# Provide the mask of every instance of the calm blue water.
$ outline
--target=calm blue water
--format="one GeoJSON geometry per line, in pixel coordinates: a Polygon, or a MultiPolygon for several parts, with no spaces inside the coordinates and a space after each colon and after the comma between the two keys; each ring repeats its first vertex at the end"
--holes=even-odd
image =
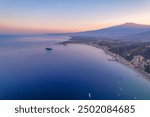
{"type": "Polygon", "coordinates": [[[1,39],[0,42],[0,99],[64,99],[97,99],[95,100],[104,99],[150,99],[150,82],[146,80],[130,69],[116,62],[108,61],[112,56],[107,55],[101,50],[94,47],[89,46],[85,45],[72,44],[67,46],[56,44],[58,42],[63,41],[68,39],[68,37],[60,36],[52,36],[50,37],[28,37],[12,39],[1,39]],[[54,49],[48,52],[44,49],[47,47],[50,47],[54,49]]]}

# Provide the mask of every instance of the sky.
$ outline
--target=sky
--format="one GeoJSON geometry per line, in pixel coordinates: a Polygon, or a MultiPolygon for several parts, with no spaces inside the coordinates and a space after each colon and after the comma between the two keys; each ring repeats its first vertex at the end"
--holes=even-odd
{"type": "Polygon", "coordinates": [[[145,24],[150,25],[150,0],[0,0],[0,33],[43,33],[72,32],[76,32],[88,30],[100,29],[102,28],[120,24],[127,22],[133,22],[141,24],[145,24]]]}

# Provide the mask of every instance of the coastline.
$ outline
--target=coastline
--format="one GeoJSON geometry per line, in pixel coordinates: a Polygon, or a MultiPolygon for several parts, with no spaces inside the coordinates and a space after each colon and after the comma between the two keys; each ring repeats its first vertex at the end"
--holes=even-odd
{"type": "Polygon", "coordinates": [[[115,53],[110,52],[106,47],[95,46],[93,45],[87,44],[90,46],[91,46],[102,49],[105,53],[106,54],[110,55],[111,56],[117,60],[112,60],[115,61],[131,69],[139,75],[146,79],[146,80],[150,81],[150,75],[147,73],[137,68],[136,68],[126,60],[122,57],[118,55],[117,54],[117,58],[115,54],[115,53]]]}
{"type": "Polygon", "coordinates": [[[113,59],[109,61],[115,61],[129,68],[135,72],[138,73],[136,74],[142,77],[146,80],[150,82],[150,74],[147,73],[142,70],[141,70],[137,68],[136,68],[125,59],[122,57],[118,55],[117,55],[114,53],[108,50],[109,48],[105,46],[100,46],[96,44],[89,43],[83,42],[79,43],[81,42],[68,41],[67,43],[60,43],[63,44],[65,46],[67,46],[69,44],[82,44],[87,45],[98,48],[104,51],[105,53],[106,54],[107,54],[113,57],[113,59]]]}

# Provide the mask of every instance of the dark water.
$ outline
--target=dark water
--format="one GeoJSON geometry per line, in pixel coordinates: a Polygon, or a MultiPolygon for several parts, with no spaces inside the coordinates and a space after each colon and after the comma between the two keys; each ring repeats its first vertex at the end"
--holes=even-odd
{"type": "Polygon", "coordinates": [[[56,36],[52,36],[50,37],[28,37],[12,39],[1,39],[0,42],[0,99],[64,99],[99,99],[150,99],[150,82],[146,80],[142,77],[130,69],[116,62],[112,61],[108,61],[112,56],[107,55],[101,50],[94,47],[89,46],[85,45],[70,45],[66,46],[55,44],[57,42],[63,41],[69,38],[68,37],[56,36]],[[53,50],[48,52],[44,49],[47,47],[53,48],[53,50]]]}

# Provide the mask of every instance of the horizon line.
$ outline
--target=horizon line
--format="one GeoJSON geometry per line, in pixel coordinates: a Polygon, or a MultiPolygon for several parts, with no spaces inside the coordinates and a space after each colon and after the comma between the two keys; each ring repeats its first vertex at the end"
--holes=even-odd
{"type": "MultiPolygon", "coordinates": [[[[89,29],[85,30],[87,29],[76,31],[72,31],[70,30],[71,31],[67,30],[69,31],[65,30],[67,31],[63,30],[55,31],[57,30],[53,31],[51,31],[53,30],[49,31],[45,29],[41,30],[43,29],[38,29],[24,28],[16,28],[17,29],[19,30],[20,29],[24,31],[25,32],[20,32],[16,30],[16,32],[12,32],[10,31],[6,32],[8,31],[4,32],[6,31],[2,32],[0,31],[0,36],[1,35],[10,35],[8,34],[13,35],[13,34],[24,35],[32,35],[36,34],[34,35],[39,34],[60,34],[75,33],[84,32],[88,31],[92,31],[99,30],[112,27],[117,26],[128,24],[131,25],[129,24],[133,25],[131,24],[137,25],[150,26],[150,24],[146,24],[131,22],[126,22],[124,23],[120,23],[112,25],[101,27],[102,28],[89,29]],[[25,31],[26,30],[28,31],[25,31]]],[[[16,29],[14,28],[16,27],[12,27],[9,29],[16,29]]],[[[0,29],[1,30],[3,29],[0,29]]]]}

